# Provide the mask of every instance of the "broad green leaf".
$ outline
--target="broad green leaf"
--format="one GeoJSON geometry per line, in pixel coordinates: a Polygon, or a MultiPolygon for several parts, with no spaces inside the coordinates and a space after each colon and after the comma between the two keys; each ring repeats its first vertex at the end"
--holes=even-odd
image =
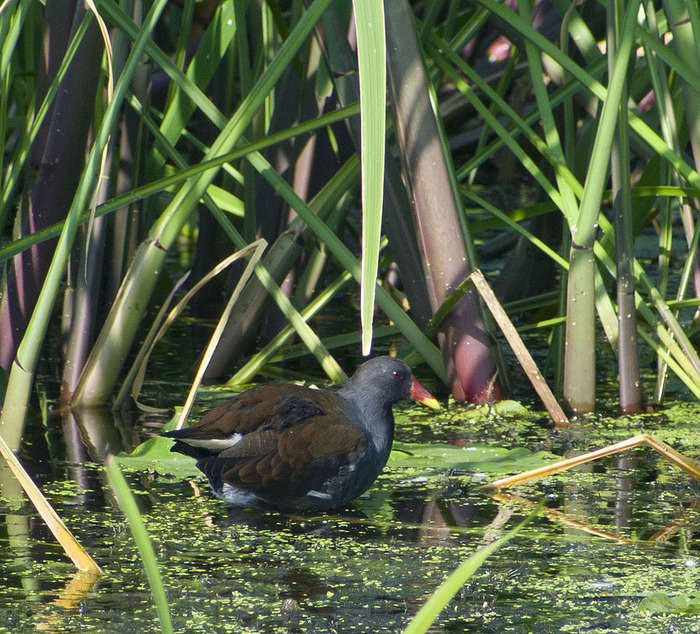
{"type": "Polygon", "coordinates": [[[386,47],[384,21],[384,4],[375,0],[353,0],[357,38],[361,113],[361,161],[363,221],[362,246],[361,300],[360,313],[362,328],[362,354],[369,355],[371,348],[372,332],[381,228],[384,174],[385,145],[386,75],[386,47]]]}
{"type": "Polygon", "coordinates": [[[389,462],[390,466],[396,468],[455,470],[496,474],[515,473],[546,465],[559,460],[558,456],[545,451],[533,452],[523,447],[511,449],[500,447],[478,444],[462,446],[441,443],[421,444],[399,443],[395,441],[389,462]]]}
{"type": "Polygon", "coordinates": [[[644,598],[640,604],[639,609],[641,611],[655,614],[659,613],[670,614],[674,613],[693,614],[700,612],[700,598],[683,595],[670,596],[664,593],[658,592],[644,598]]]}
{"type": "Polygon", "coordinates": [[[151,469],[162,475],[172,475],[181,478],[200,476],[201,472],[197,469],[195,460],[181,454],[170,451],[174,441],[167,438],[158,437],[149,439],[140,445],[130,454],[123,453],[117,454],[114,458],[121,468],[131,471],[143,471],[151,469]]]}

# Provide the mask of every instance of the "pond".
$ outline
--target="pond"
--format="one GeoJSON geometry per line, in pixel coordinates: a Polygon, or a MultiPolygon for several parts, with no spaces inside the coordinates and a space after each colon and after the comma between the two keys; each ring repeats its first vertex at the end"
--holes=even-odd
{"type": "MultiPolygon", "coordinates": [[[[699,507],[698,484],[646,446],[506,491],[499,499],[481,485],[499,476],[537,466],[559,455],[584,452],[643,432],[653,433],[693,459],[700,453],[695,423],[700,413],[698,405],[681,403],[658,414],[619,419],[590,419],[573,431],[553,433],[544,415],[514,405],[478,411],[457,403],[436,414],[423,408],[397,408],[397,447],[385,473],[351,510],[335,514],[302,516],[232,509],[215,499],[189,459],[171,454],[188,475],[169,473],[168,463],[121,460],[156,552],[175,628],[178,632],[401,632],[425,600],[462,561],[518,523],[543,499],[546,507],[519,534],[488,559],[443,612],[431,632],[698,632],[700,623],[692,614],[658,612],[645,598],[660,591],[675,597],[696,594],[700,578],[699,507]],[[441,468],[435,454],[445,450],[441,468]]],[[[0,590],[0,632],[84,632],[147,633],[160,631],[153,598],[132,536],[98,463],[57,458],[56,429],[45,429],[45,436],[32,439],[21,456],[69,527],[106,572],[86,594],[74,593],[81,580],[29,503],[13,501],[6,487],[0,507],[5,518],[0,556],[4,582],[0,590]]],[[[95,438],[84,423],[79,429],[85,446],[120,442],[118,438],[95,438]]],[[[120,427],[122,443],[129,428],[120,427]]]]}

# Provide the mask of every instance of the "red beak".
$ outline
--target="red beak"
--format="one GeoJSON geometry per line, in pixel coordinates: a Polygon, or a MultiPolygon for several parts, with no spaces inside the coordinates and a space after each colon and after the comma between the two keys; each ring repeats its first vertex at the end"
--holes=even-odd
{"type": "Polygon", "coordinates": [[[440,409],[440,404],[423,386],[418,383],[416,379],[412,375],[412,384],[410,392],[411,398],[434,409],[440,409]]]}

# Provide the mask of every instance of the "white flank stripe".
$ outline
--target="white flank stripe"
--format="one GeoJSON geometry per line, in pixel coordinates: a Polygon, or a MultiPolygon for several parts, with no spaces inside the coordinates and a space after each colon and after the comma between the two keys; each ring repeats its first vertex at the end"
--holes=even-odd
{"type": "Polygon", "coordinates": [[[193,438],[179,439],[193,447],[201,447],[213,451],[221,451],[234,446],[242,440],[243,435],[239,433],[235,433],[228,437],[213,439],[195,439],[193,438]]]}
{"type": "Polygon", "coordinates": [[[309,497],[313,497],[328,500],[332,499],[332,496],[330,494],[324,493],[314,490],[309,490],[306,495],[309,497]]]}
{"type": "Polygon", "coordinates": [[[217,492],[214,488],[214,493],[225,502],[234,506],[241,507],[248,507],[257,505],[259,503],[260,499],[255,493],[237,488],[224,482],[221,492],[217,492]]]}

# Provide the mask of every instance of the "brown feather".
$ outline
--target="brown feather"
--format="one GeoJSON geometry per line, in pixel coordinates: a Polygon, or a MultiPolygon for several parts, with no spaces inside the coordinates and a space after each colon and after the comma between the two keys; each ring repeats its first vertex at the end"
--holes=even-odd
{"type": "Polygon", "coordinates": [[[322,483],[332,469],[351,464],[367,448],[367,439],[360,429],[345,419],[340,420],[319,416],[297,424],[279,434],[276,430],[266,433],[269,451],[263,454],[252,448],[250,454],[243,445],[249,445],[253,438],[264,436],[261,432],[247,435],[242,442],[220,454],[220,458],[238,459],[221,476],[223,481],[233,486],[248,489],[270,487],[273,494],[278,490],[286,490],[291,485],[307,480],[311,472],[318,474],[317,480],[322,483]],[[272,441],[276,438],[276,446],[272,448],[272,441]]]}
{"type": "Polygon", "coordinates": [[[438,404],[414,379],[409,368],[402,361],[380,356],[361,365],[351,380],[336,393],[292,385],[270,385],[254,388],[211,410],[191,428],[166,432],[175,442],[171,449],[196,458],[198,467],[207,475],[216,493],[226,501],[239,506],[259,505],[282,509],[329,509],[345,504],[367,489],[384,467],[390,451],[394,428],[391,406],[402,399],[413,398],[429,404],[438,404]]]}
{"type": "Polygon", "coordinates": [[[295,385],[267,385],[248,390],[229,401],[207,412],[204,417],[189,429],[192,438],[223,438],[235,433],[246,433],[261,429],[281,429],[312,416],[321,415],[344,416],[343,404],[335,394],[295,385]]]}

